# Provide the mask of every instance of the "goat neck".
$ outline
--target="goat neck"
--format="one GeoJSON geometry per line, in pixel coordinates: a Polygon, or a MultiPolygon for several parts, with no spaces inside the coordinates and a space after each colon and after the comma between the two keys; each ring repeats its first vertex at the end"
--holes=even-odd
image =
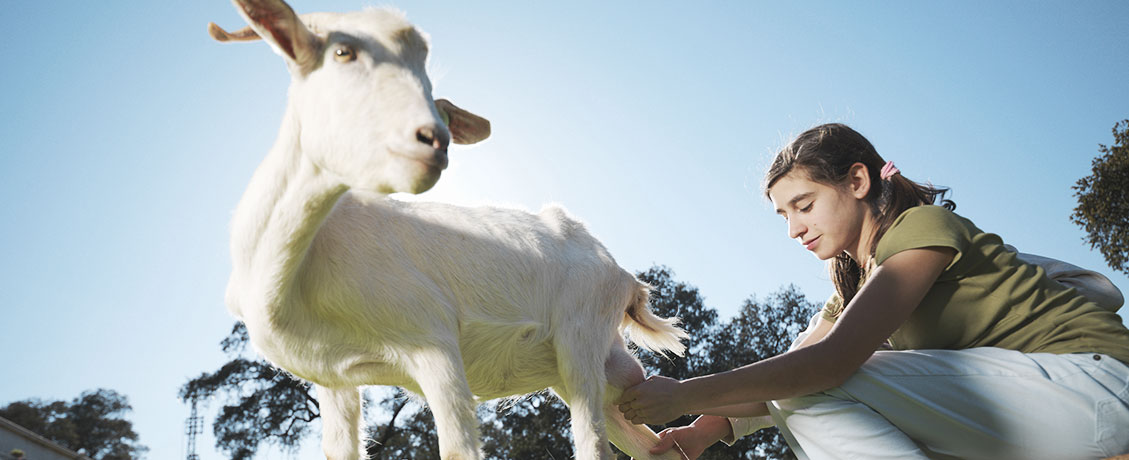
{"type": "Polygon", "coordinates": [[[298,120],[288,105],[279,137],[265,160],[257,169],[235,212],[233,219],[231,251],[233,259],[233,270],[227,293],[227,304],[233,315],[247,322],[256,313],[246,309],[252,305],[278,305],[284,302],[296,285],[294,280],[316,234],[340,197],[347,191],[348,187],[330,173],[314,164],[300,149],[298,120]]]}

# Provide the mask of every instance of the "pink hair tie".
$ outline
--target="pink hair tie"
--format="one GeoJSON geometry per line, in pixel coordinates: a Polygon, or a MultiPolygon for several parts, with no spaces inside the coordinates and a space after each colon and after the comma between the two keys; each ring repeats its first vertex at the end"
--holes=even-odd
{"type": "Polygon", "coordinates": [[[894,165],[893,161],[888,161],[881,170],[880,175],[881,180],[889,180],[893,175],[901,173],[894,165]]]}

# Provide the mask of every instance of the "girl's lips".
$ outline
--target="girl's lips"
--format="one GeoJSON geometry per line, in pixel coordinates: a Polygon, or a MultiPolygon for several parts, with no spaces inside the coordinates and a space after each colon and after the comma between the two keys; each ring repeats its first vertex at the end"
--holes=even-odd
{"type": "Polygon", "coordinates": [[[810,251],[814,250],[814,249],[821,237],[822,236],[820,236],[804,244],[805,248],[810,251]]]}

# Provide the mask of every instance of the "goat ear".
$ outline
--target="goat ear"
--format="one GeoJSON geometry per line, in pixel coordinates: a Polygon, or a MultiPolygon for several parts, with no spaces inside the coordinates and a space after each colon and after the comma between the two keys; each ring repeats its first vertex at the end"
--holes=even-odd
{"type": "Polygon", "coordinates": [[[490,121],[456,106],[446,99],[437,99],[434,104],[447,125],[454,143],[461,144],[473,144],[484,140],[490,136],[491,130],[490,121]]]}
{"type": "Polygon", "coordinates": [[[288,4],[281,0],[232,0],[254,33],[268,42],[275,51],[297,67],[296,68],[304,75],[320,64],[321,40],[306,27],[288,4]]]}
{"type": "Polygon", "coordinates": [[[217,41],[223,42],[234,41],[250,41],[260,39],[259,35],[249,26],[234,32],[229,32],[223,29],[214,23],[208,23],[208,31],[210,36],[217,41]]]}

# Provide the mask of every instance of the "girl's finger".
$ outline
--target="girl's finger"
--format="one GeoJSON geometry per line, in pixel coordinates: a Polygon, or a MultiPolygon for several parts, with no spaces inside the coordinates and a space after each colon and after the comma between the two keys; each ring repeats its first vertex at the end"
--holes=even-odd
{"type": "Polygon", "coordinates": [[[665,430],[659,434],[660,438],[660,442],[649,450],[650,454],[656,455],[664,453],[670,450],[675,445],[675,437],[667,435],[669,430],[665,430]]]}
{"type": "Polygon", "coordinates": [[[618,399],[613,403],[619,405],[625,405],[629,403],[634,400],[637,396],[637,392],[633,389],[629,389],[624,391],[618,399]]]}

